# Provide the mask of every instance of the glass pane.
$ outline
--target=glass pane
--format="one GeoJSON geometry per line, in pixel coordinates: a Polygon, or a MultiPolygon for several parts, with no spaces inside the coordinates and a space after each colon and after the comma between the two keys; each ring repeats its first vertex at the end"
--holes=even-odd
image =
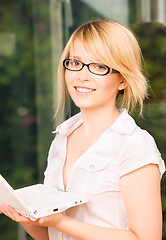
{"type": "MultiPolygon", "coordinates": [[[[11,184],[15,188],[17,188],[43,181],[43,172],[46,166],[46,162],[49,146],[54,136],[52,133],[54,123],[53,118],[54,111],[53,106],[53,86],[56,80],[54,73],[59,56],[59,51],[62,52],[61,27],[61,5],[54,6],[55,1],[51,2],[46,0],[36,1],[31,1],[27,0],[23,1],[14,0],[9,3],[4,1],[1,3],[0,14],[0,69],[1,73],[0,80],[0,94],[1,98],[0,105],[0,153],[1,173],[11,184]],[[51,43],[57,40],[58,37],[58,44],[51,43]],[[55,26],[53,33],[52,26],[53,22],[55,26]],[[54,14],[52,14],[51,9],[55,9],[54,14]],[[57,56],[55,62],[53,54],[57,56]],[[57,29],[59,33],[54,36],[57,29]]],[[[18,239],[24,240],[25,236],[24,232],[17,228],[16,224],[1,214],[0,228],[1,238],[5,240],[10,239],[18,239]]]]}

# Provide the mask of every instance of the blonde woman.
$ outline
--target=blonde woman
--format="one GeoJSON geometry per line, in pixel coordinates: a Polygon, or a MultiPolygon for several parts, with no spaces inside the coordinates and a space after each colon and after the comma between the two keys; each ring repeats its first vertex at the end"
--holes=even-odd
{"type": "Polygon", "coordinates": [[[143,102],[147,95],[148,84],[141,71],[141,52],[133,33],[125,27],[115,22],[106,20],[95,20],[86,23],[77,29],[71,37],[63,53],[60,61],[58,73],[59,101],[59,110],[64,109],[65,100],[69,103],[69,96],[80,109],[80,113],[72,117],[56,128],[56,136],[51,146],[48,157],[48,166],[45,172],[45,184],[55,187],[64,191],[72,191],[84,194],[89,198],[88,203],[69,209],[64,213],[60,213],[42,218],[34,222],[22,216],[9,206],[2,205],[0,211],[21,224],[32,237],[37,240],[72,240],[76,239],[83,240],[150,240],[162,240],[162,215],[160,189],[160,180],[165,168],[164,164],[153,138],[148,132],[139,128],[128,112],[138,104],[140,108],[140,114],[142,114],[143,102]]]}

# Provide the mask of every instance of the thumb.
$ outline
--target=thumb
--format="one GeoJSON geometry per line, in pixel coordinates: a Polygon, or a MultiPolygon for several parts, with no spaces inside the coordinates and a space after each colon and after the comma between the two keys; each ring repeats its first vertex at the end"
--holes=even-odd
{"type": "Polygon", "coordinates": [[[42,217],[42,218],[39,219],[39,224],[43,224],[45,221],[46,223],[46,219],[42,217]]]}

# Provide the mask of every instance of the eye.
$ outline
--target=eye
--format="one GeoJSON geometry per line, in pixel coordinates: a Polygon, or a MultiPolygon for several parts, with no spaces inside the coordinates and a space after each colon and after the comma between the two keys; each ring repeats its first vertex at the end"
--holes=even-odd
{"type": "Polygon", "coordinates": [[[107,66],[106,66],[103,64],[98,64],[96,63],[92,65],[93,68],[99,71],[106,71],[107,70],[107,66]]]}
{"type": "Polygon", "coordinates": [[[108,68],[106,66],[101,64],[97,64],[96,67],[96,68],[100,70],[104,70],[108,68]]]}
{"type": "Polygon", "coordinates": [[[80,61],[76,60],[69,60],[69,65],[72,67],[80,67],[81,65],[80,61]]]}

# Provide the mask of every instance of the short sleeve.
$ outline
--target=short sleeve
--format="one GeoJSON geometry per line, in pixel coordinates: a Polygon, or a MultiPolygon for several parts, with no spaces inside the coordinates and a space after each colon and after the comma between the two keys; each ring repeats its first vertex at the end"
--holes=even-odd
{"type": "Polygon", "coordinates": [[[141,130],[143,131],[135,136],[131,136],[130,140],[126,143],[123,149],[122,153],[120,157],[120,162],[119,166],[120,176],[122,176],[135,170],[149,164],[157,164],[159,167],[161,176],[162,176],[165,170],[165,166],[164,162],[161,157],[161,155],[156,145],[154,138],[147,132],[143,130],[141,130]]]}

